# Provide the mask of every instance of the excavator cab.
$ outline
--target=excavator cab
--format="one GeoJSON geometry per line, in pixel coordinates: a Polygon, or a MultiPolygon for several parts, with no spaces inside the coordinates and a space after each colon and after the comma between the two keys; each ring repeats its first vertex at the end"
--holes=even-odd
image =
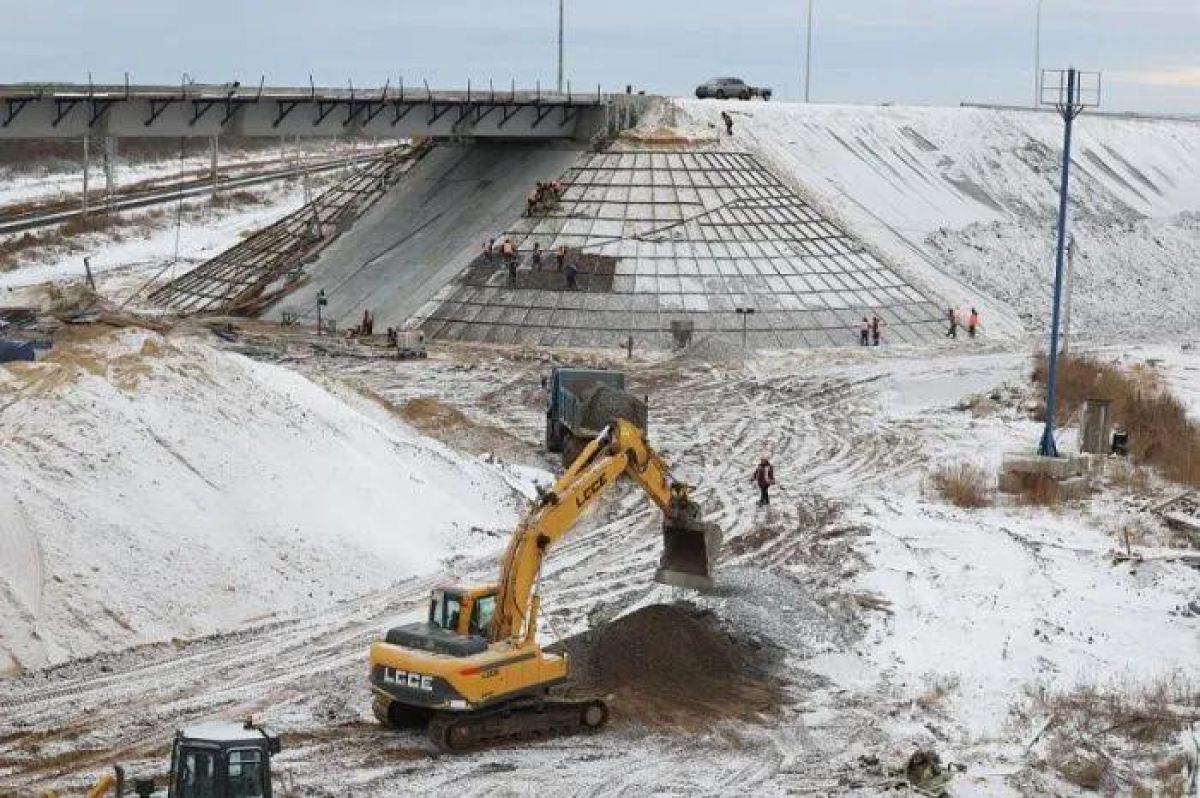
{"type": "MultiPolygon", "coordinates": [[[[208,722],[177,730],[173,744],[166,798],[273,798],[270,758],[281,751],[281,743],[278,735],[248,720],[242,723],[222,722],[208,722]]],[[[152,778],[135,778],[127,781],[124,769],[117,765],[111,773],[103,775],[87,793],[87,798],[126,797],[129,791],[140,798],[159,798],[163,795],[152,778]]],[[[57,793],[48,791],[43,798],[57,798],[57,793]]]]}
{"type": "Polygon", "coordinates": [[[427,626],[446,632],[469,637],[486,637],[495,609],[497,588],[494,584],[475,588],[456,586],[445,586],[434,589],[431,598],[427,626]]]}
{"type": "Polygon", "coordinates": [[[171,776],[168,798],[272,798],[270,757],[281,750],[279,736],[248,721],[244,723],[215,722],[200,724],[179,730],[173,742],[171,776]]]}

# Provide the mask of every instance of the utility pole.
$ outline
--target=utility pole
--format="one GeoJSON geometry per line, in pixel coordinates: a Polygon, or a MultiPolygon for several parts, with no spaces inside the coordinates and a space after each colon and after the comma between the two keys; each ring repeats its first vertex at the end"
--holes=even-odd
{"type": "Polygon", "coordinates": [[[1069,182],[1073,121],[1081,114],[1085,107],[1099,105],[1099,73],[1092,73],[1095,77],[1095,99],[1089,102],[1081,96],[1082,83],[1081,74],[1074,67],[1062,72],[1056,72],[1059,79],[1058,96],[1055,105],[1064,121],[1064,137],[1058,217],[1054,289],[1048,360],[1047,394],[1044,429],[1039,447],[1039,455],[1046,457],[1059,457],[1054,435],[1055,412],[1057,396],[1057,375],[1059,355],[1059,332],[1061,301],[1063,286],[1069,200],[1069,182]]]}
{"type": "Polygon", "coordinates": [[[82,202],[82,216],[87,217],[89,210],[89,177],[90,165],[89,136],[86,131],[83,137],[83,154],[84,160],[83,179],[82,202]]]}
{"type": "Polygon", "coordinates": [[[210,148],[210,171],[211,189],[210,193],[212,197],[216,197],[218,189],[218,164],[219,142],[218,135],[211,135],[210,148]]]}
{"type": "Polygon", "coordinates": [[[1037,0],[1036,9],[1035,42],[1035,67],[1034,71],[1035,79],[1035,86],[1033,106],[1034,110],[1039,107],[1041,100],[1041,82],[1042,78],[1040,65],[1041,59],[1041,30],[1042,8],[1044,0],[1037,0]]]}
{"type": "Polygon", "coordinates": [[[744,351],[747,347],[747,336],[748,318],[755,313],[755,309],[748,307],[736,307],[735,311],[742,319],[742,343],[744,351]]]}
{"type": "Polygon", "coordinates": [[[564,28],[565,0],[559,0],[558,33],[558,58],[557,81],[557,93],[563,93],[564,83],[564,28]]]}
{"type": "Polygon", "coordinates": [[[808,0],[807,24],[806,29],[805,66],[804,97],[805,103],[810,103],[811,75],[812,36],[813,30],[813,4],[814,0],[808,0]]]}

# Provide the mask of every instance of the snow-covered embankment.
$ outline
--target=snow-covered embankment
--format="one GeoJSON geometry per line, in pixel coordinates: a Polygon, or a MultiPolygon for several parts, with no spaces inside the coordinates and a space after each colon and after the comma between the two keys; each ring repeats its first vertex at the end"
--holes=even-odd
{"type": "Polygon", "coordinates": [[[215,350],[200,342],[127,331],[58,346],[46,361],[0,366],[0,670],[44,665],[124,645],[216,632],[275,614],[289,615],[384,586],[399,578],[436,567],[442,559],[467,547],[498,546],[517,515],[521,499],[507,476],[488,464],[461,456],[411,430],[383,408],[347,390],[323,388],[292,372],[215,350]]]}
{"type": "MultiPolygon", "coordinates": [[[[754,152],[827,211],[842,218],[850,230],[958,306],[979,305],[993,331],[1012,330],[1020,316],[1027,326],[1040,327],[1048,315],[1063,125],[1055,114],[961,108],[865,107],[679,101],[691,124],[714,122],[723,107],[735,115],[735,134],[729,146],[754,152]]],[[[1188,298],[1200,296],[1200,124],[1181,121],[1120,119],[1085,115],[1077,122],[1072,187],[1073,230],[1080,246],[1074,293],[1074,328],[1092,335],[1112,339],[1146,335],[1167,336],[1194,326],[1200,312],[1188,298]]]]}

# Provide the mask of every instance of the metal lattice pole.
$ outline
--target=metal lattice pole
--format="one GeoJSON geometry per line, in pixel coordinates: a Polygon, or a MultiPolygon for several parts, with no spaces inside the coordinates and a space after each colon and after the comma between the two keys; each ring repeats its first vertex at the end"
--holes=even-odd
{"type": "Polygon", "coordinates": [[[1052,313],[1047,396],[1044,428],[1039,448],[1039,454],[1048,457],[1058,457],[1058,452],[1054,434],[1055,413],[1057,396],[1057,372],[1059,356],[1059,330],[1066,244],[1066,229],[1069,200],[1069,179],[1073,122],[1083,108],[1079,103],[1077,71],[1073,67],[1067,71],[1066,101],[1058,106],[1064,121],[1064,137],[1058,218],[1055,280],[1052,313]]]}

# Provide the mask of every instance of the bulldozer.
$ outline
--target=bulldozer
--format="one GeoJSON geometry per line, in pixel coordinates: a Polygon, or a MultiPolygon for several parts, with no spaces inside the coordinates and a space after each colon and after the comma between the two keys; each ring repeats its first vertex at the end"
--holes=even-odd
{"type": "MultiPolygon", "coordinates": [[[[273,798],[270,758],[281,751],[280,737],[273,732],[248,720],[242,723],[220,721],[203,723],[177,730],[172,746],[170,769],[165,793],[159,789],[152,778],[127,779],[124,768],[115,765],[112,772],[104,774],[86,794],[87,798],[125,797],[128,789],[139,798],[273,798]]],[[[41,798],[59,798],[55,791],[47,791],[41,798]]]]}
{"type": "Polygon", "coordinates": [[[568,655],[544,650],[536,637],[540,604],[538,586],[544,557],[622,475],[637,484],[663,512],[663,552],[655,576],[656,582],[699,591],[712,586],[712,567],[723,536],[718,527],[703,520],[700,506],[691,498],[688,486],[672,477],[667,464],[649,445],[641,428],[625,419],[615,419],[588,444],[548,491],[544,491],[514,533],[503,556],[498,582],[477,586],[442,586],[433,590],[426,620],[394,628],[370,647],[370,682],[374,696],[373,711],[382,724],[396,728],[426,727],[430,739],[441,751],[455,753],[502,742],[597,730],[606,724],[610,712],[605,697],[572,695],[562,690],[571,673],[568,655]]]}

